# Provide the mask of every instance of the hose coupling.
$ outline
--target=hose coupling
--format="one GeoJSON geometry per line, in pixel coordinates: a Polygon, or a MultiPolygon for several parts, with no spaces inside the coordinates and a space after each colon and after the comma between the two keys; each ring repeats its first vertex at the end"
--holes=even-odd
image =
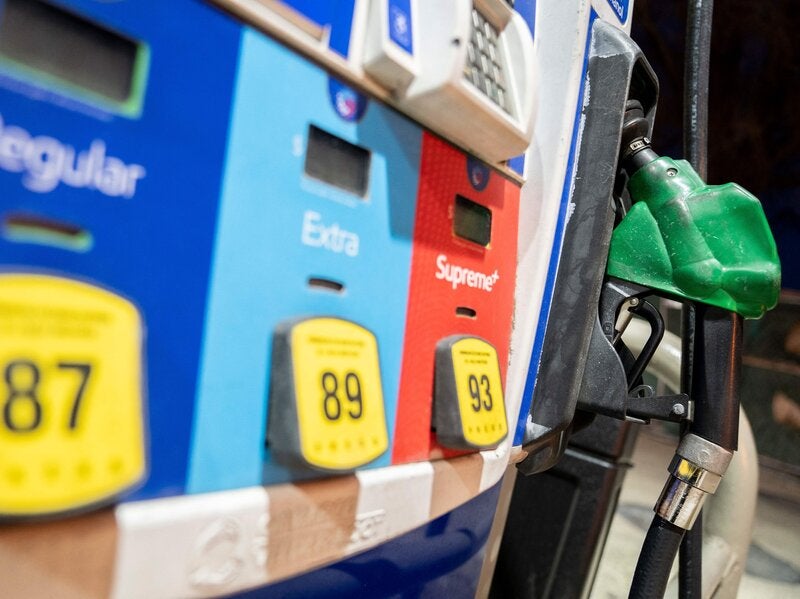
{"type": "Polygon", "coordinates": [[[661,518],[685,530],[691,529],[708,495],[715,492],[733,456],[732,452],[692,433],[684,436],[669,467],[670,476],[654,509],[661,518]]]}

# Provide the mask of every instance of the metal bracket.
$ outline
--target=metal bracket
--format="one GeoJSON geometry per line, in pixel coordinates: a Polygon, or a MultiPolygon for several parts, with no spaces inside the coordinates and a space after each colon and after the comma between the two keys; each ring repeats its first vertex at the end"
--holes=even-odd
{"type": "Polygon", "coordinates": [[[652,387],[645,385],[640,385],[631,390],[627,400],[626,419],[646,423],[652,419],[676,422],[691,421],[694,415],[694,402],[685,394],[657,396],[652,387]]]}

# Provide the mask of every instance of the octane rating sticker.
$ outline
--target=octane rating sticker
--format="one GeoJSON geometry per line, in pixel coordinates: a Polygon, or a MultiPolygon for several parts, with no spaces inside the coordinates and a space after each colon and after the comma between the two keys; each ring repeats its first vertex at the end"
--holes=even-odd
{"type": "Polygon", "coordinates": [[[0,515],[37,515],[73,509],[111,497],[138,481],[144,475],[145,461],[142,408],[141,329],[139,313],[130,302],[105,290],[69,279],[29,274],[0,274],[0,515]]]}
{"type": "Polygon", "coordinates": [[[455,342],[451,349],[459,408],[464,439],[475,447],[493,447],[505,438],[507,431],[507,424],[499,365],[496,351],[492,345],[478,338],[468,337],[455,342]]]}
{"type": "Polygon", "coordinates": [[[383,454],[388,448],[388,435],[385,416],[376,337],[368,330],[349,321],[332,318],[316,318],[301,322],[292,329],[291,338],[293,373],[299,425],[300,448],[304,461],[313,466],[333,470],[349,470],[368,463],[383,454]]]}

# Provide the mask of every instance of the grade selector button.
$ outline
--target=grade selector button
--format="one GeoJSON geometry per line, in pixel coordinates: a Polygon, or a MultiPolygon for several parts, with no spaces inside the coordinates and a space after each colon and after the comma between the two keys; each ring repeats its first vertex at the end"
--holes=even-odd
{"type": "Polygon", "coordinates": [[[384,407],[377,342],[371,331],[350,321],[322,316],[279,325],[274,335],[267,440],[270,449],[280,461],[330,471],[347,471],[365,465],[383,454],[388,449],[388,435],[384,407]]]}
{"type": "Polygon", "coordinates": [[[80,508],[113,497],[138,482],[145,473],[145,449],[142,407],[142,327],[138,311],[129,301],[104,289],[65,278],[28,274],[0,274],[0,515],[41,515],[80,508]]]}
{"type": "Polygon", "coordinates": [[[496,447],[507,436],[507,424],[499,364],[496,349],[489,343],[479,337],[456,335],[441,340],[437,345],[436,353],[433,422],[438,442],[443,446],[456,449],[488,449],[496,447]]]}

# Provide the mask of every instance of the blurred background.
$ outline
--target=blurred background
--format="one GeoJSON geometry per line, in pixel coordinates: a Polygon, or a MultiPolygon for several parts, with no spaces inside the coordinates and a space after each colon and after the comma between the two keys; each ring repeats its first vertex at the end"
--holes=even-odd
{"type": "MultiPolygon", "coordinates": [[[[710,77],[708,182],[715,185],[734,180],[760,198],[776,239],[783,272],[781,304],[759,321],[746,321],[742,398],[755,431],[760,453],[774,466],[781,466],[796,476],[800,473],[800,110],[800,4],[795,0],[731,0],[715,3],[710,77]]],[[[686,3],[654,0],[637,0],[632,33],[659,77],[661,91],[653,138],[654,149],[663,155],[682,156],[682,101],[686,3]]]]}

